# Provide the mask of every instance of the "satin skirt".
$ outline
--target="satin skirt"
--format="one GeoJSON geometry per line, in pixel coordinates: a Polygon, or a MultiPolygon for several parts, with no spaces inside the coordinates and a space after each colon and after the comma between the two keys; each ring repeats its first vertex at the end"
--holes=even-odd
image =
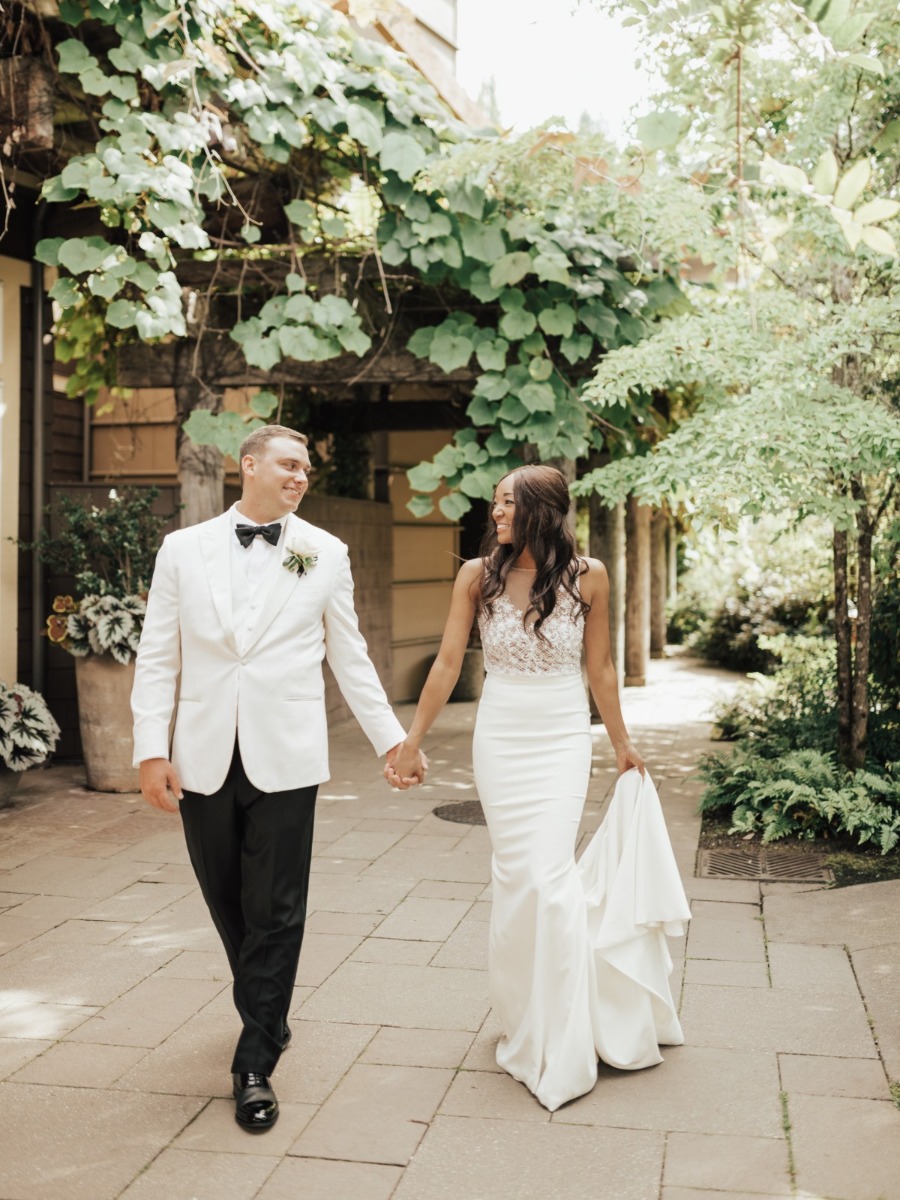
{"type": "Polygon", "coordinates": [[[638,1069],[662,1062],[659,1044],[682,1044],[683,1038],[669,984],[672,962],[664,935],[683,935],[690,914],[653,783],[633,770],[621,776],[605,820],[576,865],[574,852],[589,781],[591,758],[590,716],[581,676],[518,677],[488,674],[478,711],[473,748],[475,778],[492,843],[492,909],[489,952],[490,997],[503,1031],[497,1050],[497,1064],[526,1086],[549,1111],[591,1090],[596,1082],[598,1058],[619,1069],[638,1069]]]}

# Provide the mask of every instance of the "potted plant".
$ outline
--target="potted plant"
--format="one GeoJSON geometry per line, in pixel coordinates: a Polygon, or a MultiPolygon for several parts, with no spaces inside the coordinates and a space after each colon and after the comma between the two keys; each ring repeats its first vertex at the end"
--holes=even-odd
{"type": "Polygon", "coordinates": [[[47,623],[48,637],[74,656],[81,736],[88,786],[97,791],[136,791],[138,774],[132,767],[132,738],[130,704],[135,654],[140,637],[153,567],[166,519],[153,513],[152,504],[159,492],[152,488],[144,492],[119,495],[114,488],[109,494],[109,504],[102,508],[64,494],[57,503],[62,532],[43,535],[35,545],[41,557],[55,572],[74,576],[77,597],[57,596],[47,623]]]}
{"type": "Polygon", "coordinates": [[[9,685],[0,680],[0,809],[8,804],[23,772],[46,761],[57,745],[60,730],[41,695],[20,683],[9,685]]]}

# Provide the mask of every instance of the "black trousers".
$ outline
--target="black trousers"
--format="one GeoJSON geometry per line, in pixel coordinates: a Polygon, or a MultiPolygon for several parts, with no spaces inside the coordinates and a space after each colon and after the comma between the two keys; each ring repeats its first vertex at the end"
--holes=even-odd
{"type": "Polygon", "coordinates": [[[248,781],[237,747],[225,783],[214,795],[185,792],[180,807],[190,858],[203,895],[228,957],[234,979],[233,1000],[243,1023],[231,1071],[271,1074],[280,1056],[305,925],[317,785],[265,794],[248,781]]]}

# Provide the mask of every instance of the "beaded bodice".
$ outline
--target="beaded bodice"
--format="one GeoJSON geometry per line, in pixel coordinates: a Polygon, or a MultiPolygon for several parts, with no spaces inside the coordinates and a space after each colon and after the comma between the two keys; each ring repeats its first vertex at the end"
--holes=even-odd
{"type": "Polygon", "coordinates": [[[555,676],[575,674],[580,675],[584,624],[584,617],[575,598],[564,590],[560,590],[554,610],[541,626],[545,641],[535,633],[531,615],[527,624],[523,622],[523,611],[504,593],[493,603],[493,613],[479,612],[478,621],[486,671],[490,673],[524,676],[555,676]]]}

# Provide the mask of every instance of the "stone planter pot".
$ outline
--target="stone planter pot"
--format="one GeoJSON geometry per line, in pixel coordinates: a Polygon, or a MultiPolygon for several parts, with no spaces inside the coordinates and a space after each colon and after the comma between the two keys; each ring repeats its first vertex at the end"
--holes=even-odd
{"type": "Polygon", "coordinates": [[[13,801],[13,795],[21,779],[24,772],[15,772],[9,769],[4,763],[0,763],[0,809],[11,805],[13,801]]]}
{"type": "Polygon", "coordinates": [[[91,655],[75,659],[80,729],[86,772],[87,787],[97,791],[114,792],[139,792],[139,772],[131,766],[133,754],[132,718],[130,700],[134,676],[134,661],[127,665],[120,664],[109,655],[91,655]]]}
{"type": "Polygon", "coordinates": [[[465,651],[463,662],[459,678],[449,698],[450,702],[474,701],[479,699],[482,693],[484,681],[484,671],[483,652],[480,648],[470,648],[465,651]]]}

